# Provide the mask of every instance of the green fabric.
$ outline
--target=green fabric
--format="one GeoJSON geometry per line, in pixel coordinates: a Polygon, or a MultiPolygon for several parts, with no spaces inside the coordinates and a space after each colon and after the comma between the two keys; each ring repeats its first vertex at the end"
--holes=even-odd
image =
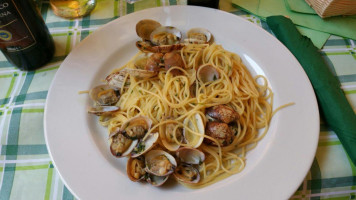
{"type": "Polygon", "coordinates": [[[301,35],[295,27],[291,20],[282,16],[271,16],[266,19],[268,25],[276,36],[293,54],[298,60],[307,74],[312,84],[318,100],[320,110],[329,126],[334,130],[340,140],[353,163],[356,165],[356,116],[353,109],[349,103],[340,87],[340,83],[334,76],[326,65],[318,50],[307,37],[301,35]]]}
{"type": "MultiPolygon", "coordinates": [[[[232,4],[233,3],[242,8],[254,14],[263,18],[274,15],[280,15],[287,16],[292,19],[295,24],[305,27],[319,31],[352,39],[356,39],[356,20],[355,16],[351,16],[345,17],[342,16],[338,17],[334,17],[323,19],[316,15],[306,14],[292,11],[288,9],[285,4],[284,0],[232,0],[232,4]]],[[[315,32],[313,35],[308,35],[316,46],[319,47],[321,46],[315,42],[315,38],[321,37],[315,32]]],[[[294,6],[298,5],[295,2],[294,6]]]]}
{"type": "Polygon", "coordinates": [[[295,12],[306,13],[313,14],[317,14],[314,9],[309,6],[305,1],[306,0],[285,0],[285,3],[288,10],[295,12]]]}
{"type": "MultiPolygon", "coordinates": [[[[308,28],[301,26],[296,26],[299,32],[303,35],[307,37],[312,38],[312,41],[315,46],[320,49],[325,43],[330,36],[330,34],[324,32],[318,31],[308,28]]],[[[310,14],[316,14],[315,10],[310,7],[305,1],[306,0],[284,0],[287,9],[293,12],[296,12],[310,14]]]]}
{"type": "Polygon", "coordinates": [[[330,34],[328,33],[318,31],[308,28],[301,26],[296,26],[296,27],[301,34],[307,37],[312,38],[312,41],[315,46],[319,49],[321,49],[330,36],[330,34]]]}

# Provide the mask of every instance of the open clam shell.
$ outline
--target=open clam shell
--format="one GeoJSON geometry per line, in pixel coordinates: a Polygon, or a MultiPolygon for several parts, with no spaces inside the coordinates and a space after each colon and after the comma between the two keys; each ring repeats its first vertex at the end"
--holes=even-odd
{"type": "Polygon", "coordinates": [[[117,111],[119,110],[119,107],[115,106],[94,106],[96,107],[91,107],[88,109],[88,113],[94,114],[100,116],[104,114],[105,114],[117,111]]]}
{"type": "Polygon", "coordinates": [[[179,43],[182,36],[181,32],[176,28],[171,26],[161,26],[157,28],[150,34],[150,41],[155,45],[170,45],[177,44],[179,43]]]}
{"type": "Polygon", "coordinates": [[[124,157],[129,155],[138,143],[138,140],[133,140],[126,137],[121,133],[119,129],[117,129],[114,131],[109,135],[110,151],[115,157],[124,157]]]}
{"type": "Polygon", "coordinates": [[[147,182],[154,186],[158,186],[157,187],[162,185],[168,180],[169,176],[157,176],[150,174],[148,174],[147,177],[147,182]]]}
{"type": "Polygon", "coordinates": [[[159,137],[159,134],[157,133],[151,133],[144,139],[146,140],[141,140],[133,150],[131,153],[131,157],[136,158],[134,157],[138,157],[144,154],[150,150],[154,147],[159,137]]]}
{"type": "Polygon", "coordinates": [[[205,154],[201,151],[197,149],[188,147],[183,147],[179,149],[176,152],[177,157],[179,158],[181,162],[188,164],[201,164],[205,159],[205,154]]]}
{"type": "Polygon", "coordinates": [[[159,45],[153,46],[150,42],[142,41],[137,41],[136,43],[136,47],[141,51],[147,53],[151,53],[149,52],[156,53],[166,53],[178,50],[181,50],[185,45],[181,43],[179,43],[171,45],[159,45]]]}
{"type": "Polygon", "coordinates": [[[201,28],[193,28],[189,30],[188,29],[187,35],[187,39],[184,40],[188,42],[191,43],[198,44],[211,43],[212,41],[212,35],[207,29],[201,28]]]}
{"type": "Polygon", "coordinates": [[[128,120],[122,124],[120,131],[122,134],[131,139],[138,139],[143,138],[151,127],[152,125],[152,121],[150,118],[143,116],[139,115],[128,120]]]}
{"type": "Polygon", "coordinates": [[[89,91],[89,95],[96,105],[103,106],[109,106],[113,105],[118,102],[119,98],[119,91],[115,90],[111,87],[108,85],[99,85],[93,88],[89,91]]]}
{"type": "Polygon", "coordinates": [[[168,175],[173,173],[177,165],[177,163],[174,157],[170,154],[162,150],[152,150],[145,154],[145,162],[146,166],[145,170],[149,173],[156,176],[168,176],[168,175]]]}
{"type": "Polygon", "coordinates": [[[175,151],[180,147],[180,143],[184,142],[183,141],[183,135],[181,127],[179,127],[179,125],[175,123],[165,123],[160,130],[160,134],[162,143],[165,148],[166,148],[170,151],[175,151]]]}
{"type": "Polygon", "coordinates": [[[127,162],[126,171],[128,176],[130,180],[136,182],[144,179],[146,174],[145,168],[145,164],[144,157],[140,157],[134,158],[130,157],[127,162]]]}
{"type": "Polygon", "coordinates": [[[206,83],[214,81],[220,78],[220,75],[217,69],[210,64],[206,64],[201,66],[200,66],[198,70],[197,76],[199,80],[200,80],[204,83],[206,83]]]}
{"type": "Polygon", "coordinates": [[[158,22],[154,20],[148,19],[142,19],[144,20],[140,20],[136,25],[136,31],[137,35],[143,39],[144,40],[150,40],[150,36],[152,32],[156,29],[162,25],[158,22]]]}
{"type": "Polygon", "coordinates": [[[157,75],[157,72],[156,71],[152,71],[141,69],[136,69],[126,68],[128,69],[124,69],[131,75],[129,76],[139,79],[148,79],[153,77],[157,75]]]}
{"type": "Polygon", "coordinates": [[[193,166],[189,164],[181,163],[176,169],[173,175],[178,181],[186,183],[198,183],[200,180],[200,174],[198,169],[193,166]]]}
{"type": "Polygon", "coordinates": [[[124,88],[124,83],[125,77],[127,73],[125,70],[120,70],[122,71],[112,73],[110,74],[105,78],[106,84],[113,88],[117,90],[120,90],[123,86],[124,88]]]}
{"type": "Polygon", "coordinates": [[[153,77],[157,75],[157,71],[154,71],[146,70],[147,61],[148,59],[147,55],[143,54],[140,54],[134,61],[134,68],[126,68],[120,71],[123,71],[123,73],[127,73],[132,77],[139,79],[147,79],[153,77]]]}
{"type": "Polygon", "coordinates": [[[188,128],[184,128],[183,130],[183,134],[185,141],[189,147],[198,148],[202,143],[204,138],[205,132],[204,124],[202,118],[199,114],[195,114],[195,115],[189,118],[186,118],[183,123],[188,128]]]}

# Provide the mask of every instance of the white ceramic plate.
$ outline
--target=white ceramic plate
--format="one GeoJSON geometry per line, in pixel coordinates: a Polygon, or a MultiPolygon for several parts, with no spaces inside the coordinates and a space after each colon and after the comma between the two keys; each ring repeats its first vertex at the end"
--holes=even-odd
{"type": "Polygon", "coordinates": [[[294,193],[306,175],[310,167],[316,151],[319,132],[319,118],[316,100],[308,78],[295,58],[280,42],[261,28],[239,17],[222,11],[206,8],[181,6],[148,9],[119,18],[97,30],[78,45],[64,61],[57,73],[50,90],[45,111],[45,133],[47,145],[55,166],[59,172],[63,180],[72,193],[81,199],[183,199],[187,200],[194,199],[286,199],[294,193]],[[268,79],[269,83],[275,94],[274,103],[275,107],[291,102],[296,102],[293,106],[283,109],[274,116],[267,135],[247,156],[247,166],[242,172],[203,189],[191,190],[177,184],[169,184],[164,187],[153,187],[148,184],[130,182],[126,175],[126,159],[115,159],[110,153],[108,147],[106,129],[98,125],[96,116],[87,114],[86,110],[90,103],[87,95],[78,95],[78,91],[89,89],[98,84],[113,69],[122,65],[130,59],[137,51],[134,43],[139,39],[135,32],[135,24],[140,20],[146,18],[154,19],[165,25],[172,25],[185,32],[192,27],[203,27],[211,31],[215,38],[215,42],[223,45],[223,47],[240,55],[253,74],[264,74],[268,79]]]}

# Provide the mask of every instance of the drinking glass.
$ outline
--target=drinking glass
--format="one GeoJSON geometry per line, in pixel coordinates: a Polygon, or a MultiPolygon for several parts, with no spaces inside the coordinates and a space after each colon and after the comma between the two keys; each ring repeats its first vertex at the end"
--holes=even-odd
{"type": "Polygon", "coordinates": [[[82,17],[87,15],[95,8],[96,4],[96,0],[50,0],[50,4],[54,13],[58,16],[71,19],[73,18],[77,18],[82,17]]]}

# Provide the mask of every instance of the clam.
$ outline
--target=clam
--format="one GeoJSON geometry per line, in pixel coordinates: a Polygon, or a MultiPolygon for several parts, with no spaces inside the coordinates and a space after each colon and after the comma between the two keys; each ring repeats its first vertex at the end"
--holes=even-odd
{"type": "Polygon", "coordinates": [[[178,166],[173,174],[176,179],[181,182],[188,183],[198,183],[200,179],[200,174],[198,169],[191,165],[183,163],[182,163],[179,165],[178,166]]]}
{"type": "MultiPolygon", "coordinates": [[[[163,58],[164,62],[165,69],[168,70],[172,67],[186,68],[183,60],[180,54],[176,52],[169,52],[165,54],[163,58]]],[[[173,74],[174,75],[178,75],[182,72],[179,70],[175,69],[171,71],[173,74]]]]}
{"type": "Polygon", "coordinates": [[[88,109],[88,113],[94,114],[100,116],[104,114],[114,112],[119,110],[119,107],[115,106],[94,106],[96,107],[91,107],[88,109]]]}
{"type": "Polygon", "coordinates": [[[199,44],[210,43],[212,40],[212,35],[207,29],[201,28],[191,28],[187,33],[187,39],[184,40],[190,43],[199,44]]]}
{"type": "Polygon", "coordinates": [[[164,65],[164,60],[163,58],[164,54],[162,53],[152,53],[154,54],[150,55],[146,62],[145,66],[145,70],[157,72],[159,71],[160,67],[164,65]]]}
{"type": "Polygon", "coordinates": [[[162,144],[170,151],[175,151],[180,147],[180,143],[184,142],[183,141],[183,132],[181,127],[174,123],[167,123],[163,125],[163,129],[161,133],[161,135],[165,135],[161,137],[162,139],[162,144]],[[179,142],[178,144],[176,141],[176,140],[179,142]]]}
{"type": "Polygon", "coordinates": [[[113,156],[114,155],[116,157],[123,157],[129,155],[136,145],[137,145],[138,141],[139,140],[133,140],[126,137],[120,132],[120,129],[115,129],[109,136],[110,146],[110,150],[113,156]]]}
{"type": "Polygon", "coordinates": [[[148,174],[147,177],[147,182],[154,186],[160,186],[166,182],[168,180],[169,176],[157,176],[150,174],[148,174]]]}
{"type": "Polygon", "coordinates": [[[139,115],[139,116],[134,117],[122,124],[120,131],[124,136],[130,139],[138,139],[143,138],[151,127],[152,123],[152,121],[150,118],[143,116],[139,115]]]}
{"type": "Polygon", "coordinates": [[[174,27],[168,26],[160,26],[158,27],[152,31],[147,29],[147,33],[150,32],[150,36],[148,40],[144,35],[146,35],[142,33],[141,35],[144,40],[142,41],[137,41],[136,44],[137,48],[143,52],[148,53],[148,52],[157,53],[167,53],[173,51],[182,49],[185,45],[179,43],[182,36],[180,31],[174,27]]]}
{"type": "Polygon", "coordinates": [[[180,44],[166,45],[153,46],[150,42],[142,41],[137,41],[136,43],[136,47],[143,52],[148,53],[150,52],[155,53],[166,53],[177,50],[180,50],[186,45],[179,43],[180,44]]]}
{"type": "Polygon", "coordinates": [[[152,32],[156,29],[162,25],[158,22],[150,19],[145,19],[140,21],[136,24],[136,31],[137,35],[143,39],[144,40],[150,40],[150,36],[152,32]]]}
{"type": "Polygon", "coordinates": [[[171,26],[161,26],[152,31],[150,35],[150,40],[153,44],[158,46],[165,45],[170,45],[177,44],[179,43],[182,36],[181,32],[176,28],[171,26]]]}
{"type": "MultiPolygon", "coordinates": [[[[224,146],[231,144],[234,138],[234,135],[228,124],[219,122],[208,122],[206,126],[206,135],[211,137],[217,140],[219,144],[219,145],[224,146]]],[[[205,144],[217,146],[217,144],[213,141],[207,138],[203,140],[205,144]]]]}
{"type": "Polygon", "coordinates": [[[187,128],[184,128],[183,131],[184,138],[187,145],[194,148],[198,148],[201,144],[203,141],[205,132],[204,128],[204,124],[202,118],[199,114],[195,114],[195,115],[185,119],[183,123],[187,128]]]}
{"type": "Polygon", "coordinates": [[[193,148],[185,147],[181,147],[183,148],[179,148],[176,152],[176,154],[180,161],[187,164],[197,164],[197,165],[202,163],[205,159],[205,154],[201,151],[197,149],[193,148]]]}
{"type": "Polygon", "coordinates": [[[109,106],[113,105],[118,102],[119,98],[119,91],[113,89],[113,88],[108,85],[100,85],[93,88],[89,91],[89,95],[96,105],[101,106],[109,106]]]}
{"type": "Polygon", "coordinates": [[[177,163],[174,157],[168,153],[162,150],[152,150],[145,154],[145,162],[146,166],[145,170],[149,173],[156,176],[168,176],[168,175],[173,173],[177,165],[177,163]]]}
{"type": "Polygon", "coordinates": [[[140,141],[136,146],[131,153],[131,157],[138,157],[144,154],[154,147],[159,137],[159,134],[157,133],[151,133],[153,134],[149,134],[145,139],[140,141]]]}
{"type": "Polygon", "coordinates": [[[136,58],[134,62],[134,67],[136,68],[126,68],[120,71],[124,71],[124,73],[128,73],[131,76],[135,78],[142,79],[147,79],[156,76],[158,71],[147,70],[146,67],[148,58],[144,55],[141,55],[136,58]]]}
{"type": "Polygon", "coordinates": [[[131,76],[138,79],[147,79],[155,76],[158,74],[155,72],[146,70],[136,69],[132,69],[129,68],[125,69],[130,75],[131,76]]]}
{"type": "Polygon", "coordinates": [[[145,164],[144,157],[138,157],[136,158],[130,157],[127,162],[126,170],[128,175],[129,179],[135,182],[139,181],[144,179],[146,174],[145,168],[145,164]]]}
{"type": "Polygon", "coordinates": [[[198,70],[197,76],[199,80],[200,80],[204,83],[211,82],[216,80],[220,78],[220,75],[218,71],[215,67],[210,64],[207,64],[200,66],[198,70]]]}
{"type": "Polygon", "coordinates": [[[219,105],[208,108],[207,107],[206,114],[215,120],[226,123],[230,123],[239,119],[239,115],[235,110],[230,107],[226,105],[219,105]]]}
{"type": "Polygon", "coordinates": [[[113,88],[117,90],[120,90],[123,86],[125,77],[127,73],[128,72],[124,70],[120,70],[122,71],[112,73],[110,74],[105,78],[106,84],[113,88]]]}

